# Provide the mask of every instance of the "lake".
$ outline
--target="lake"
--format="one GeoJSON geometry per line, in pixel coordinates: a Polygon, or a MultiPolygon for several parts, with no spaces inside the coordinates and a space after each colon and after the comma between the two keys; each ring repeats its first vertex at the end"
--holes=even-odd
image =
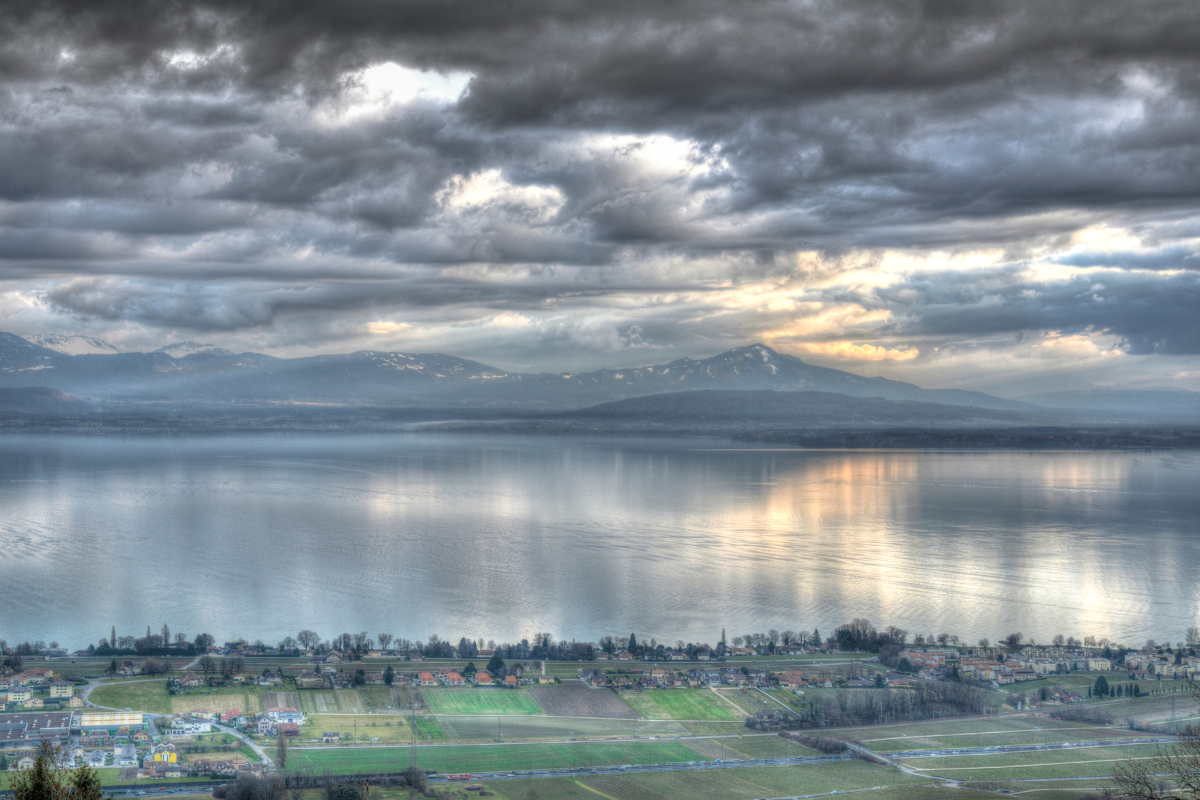
{"type": "Polygon", "coordinates": [[[716,643],[723,627],[730,637],[774,628],[824,631],[857,616],[927,634],[949,632],[971,642],[1019,631],[1045,641],[1057,633],[1141,644],[1148,638],[1177,642],[1200,617],[1200,454],[1195,452],[815,451],[748,447],[706,440],[522,437],[419,433],[382,436],[266,435],[223,437],[0,436],[0,636],[14,644],[29,637],[78,649],[109,634],[142,635],[147,627],[273,642],[306,626],[329,638],[344,631],[513,641],[539,631],[591,641],[605,634],[716,643]]]}

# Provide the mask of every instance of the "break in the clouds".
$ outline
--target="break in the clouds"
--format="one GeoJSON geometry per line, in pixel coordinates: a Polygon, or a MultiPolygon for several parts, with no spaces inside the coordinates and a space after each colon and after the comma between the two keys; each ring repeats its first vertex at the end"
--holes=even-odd
{"type": "Polygon", "coordinates": [[[227,347],[290,354],[368,349],[439,350],[515,368],[580,369],[700,356],[753,341],[856,371],[997,391],[1099,385],[1200,387],[1200,6],[1192,2],[942,0],[735,2],[391,2],[16,2],[0,18],[0,327],[18,333],[87,333],[132,350],[199,336],[227,347]]]}

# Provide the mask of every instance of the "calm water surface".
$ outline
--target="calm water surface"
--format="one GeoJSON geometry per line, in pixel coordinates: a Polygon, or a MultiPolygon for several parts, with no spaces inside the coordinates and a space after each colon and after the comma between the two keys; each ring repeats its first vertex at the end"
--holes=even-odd
{"type": "Polygon", "coordinates": [[[951,632],[972,640],[1020,631],[1046,640],[1055,633],[1178,641],[1200,616],[1200,454],[1189,452],[878,452],[748,449],[721,442],[409,434],[383,437],[277,435],[200,438],[1,437],[0,446],[0,638],[55,640],[74,649],[98,640],[115,624],[121,636],[169,623],[173,631],[273,641],[308,626],[327,638],[343,631],[513,640],[541,630],[586,640],[609,634],[716,642],[723,627],[732,635],[769,629],[829,629],[855,615],[925,633],[951,632]]]}

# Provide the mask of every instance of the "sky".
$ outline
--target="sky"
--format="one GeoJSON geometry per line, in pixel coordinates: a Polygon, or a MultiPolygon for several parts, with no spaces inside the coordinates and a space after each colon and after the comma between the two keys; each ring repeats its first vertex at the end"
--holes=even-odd
{"type": "Polygon", "coordinates": [[[565,0],[303,0],[291,2],[9,1],[0,17],[0,329],[23,335],[55,333],[99,336],[124,350],[149,350],[183,338],[285,356],[370,350],[449,353],[512,370],[570,371],[662,363],[761,342],[814,363],[936,387],[972,388],[1004,395],[1087,387],[1200,389],[1200,5],[1192,0],[1042,0],[774,0],[569,2],[565,0]]]}

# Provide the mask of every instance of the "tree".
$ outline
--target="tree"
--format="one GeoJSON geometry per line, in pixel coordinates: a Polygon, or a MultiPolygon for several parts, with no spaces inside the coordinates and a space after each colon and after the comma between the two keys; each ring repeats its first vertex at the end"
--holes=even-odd
{"type": "Polygon", "coordinates": [[[489,660],[486,669],[495,676],[498,676],[502,674],[505,667],[505,663],[498,652],[495,652],[489,660]]]}
{"type": "Polygon", "coordinates": [[[1185,636],[1185,645],[1190,649],[1194,649],[1200,647],[1200,627],[1188,627],[1185,636]]]}
{"type": "Polygon", "coordinates": [[[629,640],[628,650],[632,653],[636,654],[638,647],[637,639],[635,634],[631,633],[629,640]]]}
{"type": "Polygon", "coordinates": [[[118,665],[115,658],[111,660],[111,661],[107,671],[110,676],[115,674],[118,670],[118,665]]]}
{"type": "MultiPolygon", "coordinates": [[[[1119,796],[1139,800],[1163,800],[1168,797],[1195,800],[1200,797],[1200,727],[1189,725],[1180,733],[1179,742],[1168,749],[1159,748],[1154,756],[1145,760],[1123,762],[1115,771],[1113,777],[1119,796]]],[[[1200,686],[1189,681],[1193,697],[1200,702],[1200,686]]]]}
{"type": "Polygon", "coordinates": [[[380,649],[385,651],[389,650],[392,641],[393,641],[394,636],[388,633],[379,633],[377,637],[380,649]]]}
{"type": "Polygon", "coordinates": [[[886,681],[882,673],[876,673],[874,680],[875,686],[881,688],[886,685],[886,681]]]}
{"type": "Polygon", "coordinates": [[[287,735],[281,732],[277,736],[276,744],[277,768],[282,770],[286,767],[288,746],[287,743],[287,735]]]}
{"type": "Polygon", "coordinates": [[[1012,633],[1007,636],[1004,641],[1005,645],[1010,649],[1015,649],[1019,647],[1022,639],[1022,634],[1018,632],[1016,633],[1012,633]]]}
{"type": "Polygon", "coordinates": [[[360,668],[355,672],[353,681],[355,685],[360,686],[365,685],[365,671],[360,668]]]}
{"type": "Polygon", "coordinates": [[[414,788],[419,792],[424,793],[428,787],[426,774],[424,770],[418,766],[413,765],[406,771],[405,776],[408,786],[414,788]]]}
{"type": "Polygon", "coordinates": [[[1105,676],[1099,676],[1096,680],[1093,688],[1095,696],[1102,697],[1109,695],[1109,686],[1105,676]]]}
{"type": "Polygon", "coordinates": [[[990,649],[990,642],[988,638],[984,637],[978,641],[978,646],[983,649],[990,649]]]}
{"type": "Polygon", "coordinates": [[[199,659],[198,666],[207,679],[216,669],[216,664],[214,659],[208,655],[204,655],[199,659]]]}
{"type": "Polygon", "coordinates": [[[203,652],[209,647],[215,644],[215,638],[205,632],[197,635],[194,643],[197,649],[203,652]]]}
{"type": "Polygon", "coordinates": [[[387,665],[383,674],[383,678],[385,685],[391,686],[394,681],[394,671],[391,665],[387,665]]]}
{"type": "Polygon", "coordinates": [[[320,641],[319,635],[315,632],[308,629],[304,629],[299,632],[296,637],[302,647],[306,649],[314,649],[320,641]]]}
{"type": "Polygon", "coordinates": [[[64,759],[64,751],[48,742],[43,742],[39,750],[33,767],[16,775],[11,782],[11,795],[14,800],[104,800],[99,779],[96,773],[85,766],[70,771],[55,769],[55,765],[64,759]]]}

